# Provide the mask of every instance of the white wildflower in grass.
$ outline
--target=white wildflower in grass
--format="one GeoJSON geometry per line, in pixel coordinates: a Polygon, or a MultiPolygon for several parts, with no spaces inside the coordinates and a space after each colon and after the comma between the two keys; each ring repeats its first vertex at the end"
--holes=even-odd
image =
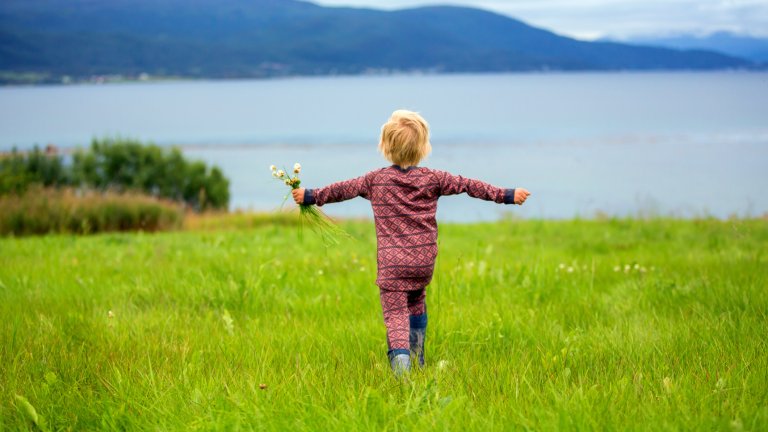
{"type": "MultiPolygon", "coordinates": [[[[310,228],[317,232],[326,243],[338,244],[340,236],[344,236],[348,237],[348,234],[335,224],[315,205],[299,204],[300,217],[302,222],[307,221],[310,228]]],[[[271,164],[272,176],[281,181],[293,190],[300,188],[301,181],[298,176],[301,170],[301,166],[298,162],[294,164],[293,176],[287,175],[285,170],[279,170],[275,171],[276,166],[271,164]]],[[[284,202],[288,199],[290,195],[286,195],[284,202]]]]}
{"type": "Polygon", "coordinates": [[[437,365],[438,369],[442,369],[441,370],[446,368],[449,366],[449,362],[446,360],[440,360],[437,365]]]}
{"type": "Polygon", "coordinates": [[[233,334],[234,330],[234,321],[230,314],[226,309],[222,315],[222,319],[224,323],[224,326],[226,330],[229,334],[233,334]]]}
{"type": "Polygon", "coordinates": [[[726,386],[726,380],[722,377],[718,379],[715,386],[716,388],[715,390],[716,392],[724,390],[726,386]]]}
{"type": "Polygon", "coordinates": [[[114,324],[114,322],[113,320],[115,315],[114,314],[112,310],[108,310],[107,317],[108,317],[108,321],[107,324],[108,328],[113,328],[114,324]]]}
{"type": "Polygon", "coordinates": [[[574,272],[574,268],[570,266],[567,268],[567,272],[569,273],[573,273],[574,272]]]}
{"type": "Polygon", "coordinates": [[[566,265],[564,263],[560,263],[559,265],[559,269],[561,270],[566,268],[566,265]]]}
{"type": "Polygon", "coordinates": [[[664,389],[667,393],[671,393],[673,389],[673,385],[672,380],[670,377],[665,377],[663,380],[663,385],[664,389]]]}
{"type": "MultiPolygon", "coordinates": [[[[623,271],[626,275],[631,272],[643,273],[643,274],[648,272],[648,268],[644,267],[639,264],[635,263],[636,264],[627,264],[623,266],[623,271]]],[[[621,271],[622,266],[614,266],[614,271],[617,272],[621,271]]],[[[651,266],[651,271],[653,268],[651,266]]]]}

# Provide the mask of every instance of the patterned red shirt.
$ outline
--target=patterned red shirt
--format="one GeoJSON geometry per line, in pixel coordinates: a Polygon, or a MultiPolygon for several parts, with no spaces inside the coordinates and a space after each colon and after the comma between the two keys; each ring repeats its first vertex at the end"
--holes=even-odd
{"type": "Polygon", "coordinates": [[[322,205],[351,199],[360,196],[370,201],[373,210],[377,239],[377,275],[376,284],[383,289],[401,291],[417,290],[427,286],[432,278],[437,250],[437,223],[435,218],[438,198],[442,196],[466,193],[472,197],[499,203],[514,204],[514,189],[504,189],[479,181],[424,167],[413,167],[402,169],[396,165],[372,171],[355,179],[334,183],[325,187],[305,190],[304,204],[322,205]]]}

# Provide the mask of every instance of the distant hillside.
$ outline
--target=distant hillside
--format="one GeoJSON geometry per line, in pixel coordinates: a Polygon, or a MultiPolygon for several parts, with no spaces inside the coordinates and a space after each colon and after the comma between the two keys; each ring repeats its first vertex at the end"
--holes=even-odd
{"type": "Polygon", "coordinates": [[[310,3],[293,0],[3,0],[0,4],[0,79],[7,81],[29,80],[58,81],[64,76],[79,78],[108,74],[226,78],[401,71],[461,72],[553,70],[701,70],[752,67],[752,62],[718,53],[632,46],[616,43],[578,41],[530,26],[520,21],[482,10],[458,7],[430,7],[393,11],[323,7],[310,3]]]}
{"type": "Polygon", "coordinates": [[[701,49],[715,51],[738,57],[748,59],[757,62],[768,63],[768,38],[757,38],[746,36],[742,36],[727,32],[718,32],[705,36],[681,35],[672,37],[660,38],[635,38],[624,41],[628,43],[659,46],[680,49],[701,49]]]}

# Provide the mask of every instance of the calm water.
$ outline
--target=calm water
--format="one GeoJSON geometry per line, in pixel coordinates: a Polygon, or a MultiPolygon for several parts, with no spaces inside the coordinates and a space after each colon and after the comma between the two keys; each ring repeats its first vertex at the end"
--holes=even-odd
{"type": "MultiPolygon", "coordinates": [[[[594,215],[597,211],[616,215],[659,214],[683,216],[761,215],[768,210],[768,73],[597,73],[593,74],[528,74],[315,78],[256,81],[189,82],[10,88],[0,88],[0,150],[50,143],[65,147],[87,144],[92,136],[129,136],[166,145],[182,145],[188,155],[221,165],[232,181],[232,207],[266,210],[277,208],[286,190],[269,177],[268,165],[291,166],[296,160],[304,164],[303,182],[310,187],[352,177],[386,164],[376,152],[379,128],[394,108],[419,110],[431,124],[433,153],[425,164],[505,186],[525,186],[534,193],[526,206],[512,208],[470,199],[466,196],[441,198],[440,219],[462,221],[495,219],[507,212],[523,217],[557,218],[594,215]]],[[[332,215],[368,216],[371,212],[362,199],[325,208],[332,215]]]]}

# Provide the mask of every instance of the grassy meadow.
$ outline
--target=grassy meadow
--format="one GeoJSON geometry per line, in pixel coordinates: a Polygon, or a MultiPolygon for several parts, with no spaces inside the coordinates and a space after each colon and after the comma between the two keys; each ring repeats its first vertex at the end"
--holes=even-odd
{"type": "Polygon", "coordinates": [[[129,233],[0,239],[0,430],[385,430],[768,430],[768,220],[702,220],[506,221],[485,224],[441,225],[439,257],[434,281],[428,289],[427,367],[400,381],[393,377],[387,364],[385,334],[375,280],[375,239],[372,223],[350,222],[343,226],[354,237],[328,249],[306,229],[301,236],[295,223],[247,223],[242,217],[236,225],[197,222],[198,229],[166,233],[129,233]]]}

